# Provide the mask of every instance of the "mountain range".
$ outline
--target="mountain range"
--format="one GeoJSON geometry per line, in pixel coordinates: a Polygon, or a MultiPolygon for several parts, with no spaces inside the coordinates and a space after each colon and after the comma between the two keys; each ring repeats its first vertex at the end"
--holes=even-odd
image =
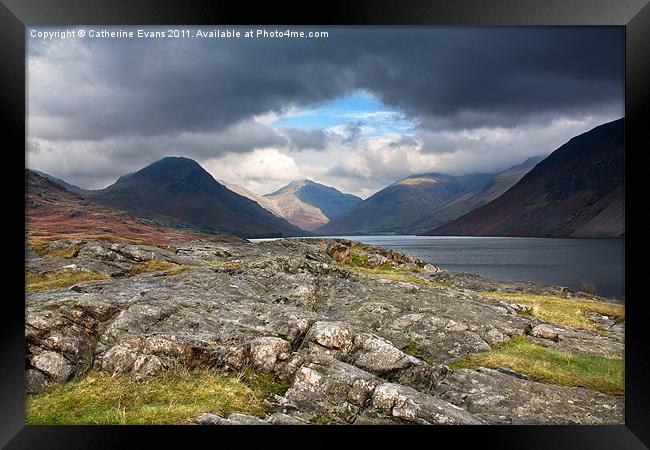
{"type": "Polygon", "coordinates": [[[403,234],[456,235],[605,237],[623,235],[623,118],[573,138],[546,158],[534,157],[499,173],[477,173],[458,176],[436,173],[414,175],[398,180],[365,200],[311,180],[294,181],[271,194],[259,195],[239,185],[216,180],[195,161],[182,157],[166,157],[136,172],[122,176],[112,185],[100,190],[85,190],[42,172],[31,173],[95,205],[101,205],[149,220],[159,226],[213,233],[226,233],[248,238],[319,235],[403,234]]]}
{"type": "Polygon", "coordinates": [[[624,235],[624,118],[597,127],[568,141],[541,162],[501,196],[459,218],[431,230],[426,234],[435,235],[512,236],[577,237],[618,237],[624,235]]]}
{"type": "Polygon", "coordinates": [[[166,157],[132,174],[120,178],[112,185],[102,190],[84,191],[80,194],[92,202],[126,211],[136,216],[152,220],[159,224],[176,228],[195,228],[202,231],[228,233],[244,237],[266,237],[297,236],[306,234],[302,229],[273,214],[253,201],[228,189],[219,183],[195,161],[181,157],[166,157]]]}
{"type": "Polygon", "coordinates": [[[315,231],[320,234],[330,234],[334,235],[349,234],[355,235],[384,233],[397,234],[419,234],[447,221],[452,220],[477,207],[497,197],[513,185],[540,161],[543,157],[533,157],[518,165],[496,174],[479,173],[457,176],[435,173],[415,175],[399,180],[363,201],[315,231]]]}

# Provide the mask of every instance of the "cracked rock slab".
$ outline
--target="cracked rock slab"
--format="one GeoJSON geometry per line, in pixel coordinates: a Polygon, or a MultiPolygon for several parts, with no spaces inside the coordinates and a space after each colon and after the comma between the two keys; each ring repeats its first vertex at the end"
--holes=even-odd
{"type": "Polygon", "coordinates": [[[465,409],[491,423],[506,424],[605,424],[623,423],[624,397],[609,395],[581,388],[560,386],[536,382],[507,371],[479,368],[478,370],[460,369],[450,374],[437,386],[436,391],[441,398],[465,409]]]}

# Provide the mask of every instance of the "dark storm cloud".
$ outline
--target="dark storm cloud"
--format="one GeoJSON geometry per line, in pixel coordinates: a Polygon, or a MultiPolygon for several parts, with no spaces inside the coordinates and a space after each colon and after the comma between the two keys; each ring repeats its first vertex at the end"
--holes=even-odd
{"type": "Polygon", "coordinates": [[[31,166],[85,187],[103,187],[120,176],[168,155],[182,155],[210,163],[218,172],[226,159],[231,172],[242,173],[235,181],[245,185],[253,152],[267,177],[294,166],[302,178],[321,175],[337,186],[365,195],[406,175],[428,171],[459,173],[505,168],[535,154],[547,154],[575,134],[623,115],[623,29],[594,27],[484,28],[433,27],[375,28],[323,27],[331,36],[321,39],[240,39],[104,40],[28,41],[28,161],[31,166]],[[382,133],[373,132],[373,122],[357,123],[352,113],[347,119],[307,129],[273,127],[272,118],[361,89],[370,92],[415,127],[400,137],[399,127],[386,143],[371,142],[382,133]],[[318,150],[318,155],[301,150],[318,150]]]}
{"type": "Polygon", "coordinates": [[[288,137],[288,144],[290,149],[298,151],[303,150],[325,150],[328,139],[328,136],[326,132],[321,129],[282,128],[279,130],[288,137]]]}
{"type": "Polygon", "coordinates": [[[471,128],[487,126],[500,126],[509,127],[539,119],[549,120],[560,115],[573,115],[604,108],[616,108],[622,112],[623,84],[623,35],[621,29],[607,28],[527,28],[477,29],[449,29],[427,43],[420,39],[413,46],[400,49],[387,44],[388,52],[381,60],[384,70],[377,69],[364,73],[365,83],[386,103],[400,107],[421,120],[423,128],[471,128]]]}
{"type": "Polygon", "coordinates": [[[30,48],[30,113],[44,119],[35,122],[34,132],[47,139],[102,139],[119,135],[151,135],[224,129],[252,116],[272,111],[280,112],[290,104],[302,105],[325,100],[358,88],[370,90],[386,104],[403,109],[428,129],[512,126],[543,118],[577,114],[594,109],[622,109],[623,87],[623,31],[617,28],[454,28],[348,29],[332,26],[329,38],[294,40],[95,40],[34,43],[30,48]]]}

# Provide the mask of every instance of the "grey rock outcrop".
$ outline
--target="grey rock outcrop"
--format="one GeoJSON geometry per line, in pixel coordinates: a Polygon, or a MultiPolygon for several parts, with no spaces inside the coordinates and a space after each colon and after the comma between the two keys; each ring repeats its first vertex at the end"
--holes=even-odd
{"type": "Polygon", "coordinates": [[[37,393],[41,391],[46,388],[47,384],[47,379],[45,375],[41,372],[37,370],[32,369],[28,369],[25,374],[26,380],[26,393],[29,394],[37,393]]]}
{"type": "Polygon", "coordinates": [[[487,351],[514,336],[524,335],[543,346],[577,354],[613,355],[623,353],[623,326],[607,317],[593,317],[608,328],[606,333],[549,324],[521,314],[524,305],[482,297],[479,291],[493,289],[523,292],[559,292],[557,288],[532,284],[503,282],[443,271],[402,253],[367,247],[369,265],[387,266],[416,278],[388,279],[347,270],[353,244],[346,240],[285,239],[258,243],[189,242],[172,249],[97,241],[60,241],[56,246],[75,246],[74,258],[39,258],[30,254],[29,270],[53,274],[71,265],[105,274],[108,279],[82,282],[70,287],[26,294],[26,384],[31,394],[91,369],[128,374],[137,382],[157,375],[173,366],[206,367],[229,372],[251,368],[274,375],[291,386],[286,393],[269,399],[271,414],[263,419],[232,415],[224,419],[207,411],[195,421],[202,424],[284,423],[397,423],[430,424],[530,423],[622,423],[623,398],[582,389],[542,384],[498,370],[451,370],[447,364],[465,355],[487,351]],[[130,277],[132,267],[154,259],[184,266],[185,270],[176,272],[156,271],[130,277]]]}
{"type": "Polygon", "coordinates": [[[437,386],[436,391],[442,399],[461,407],[491,423],[502,424],[574,424],[585,423],[585,417],[591,424],[610,424],[619,423],[623,414],[623,398],[590,391],[586,389],[560,386],[536,382],[498,370],[482,368],[475,371],[466,369],[456,370],[448,376],[437,386]]]}

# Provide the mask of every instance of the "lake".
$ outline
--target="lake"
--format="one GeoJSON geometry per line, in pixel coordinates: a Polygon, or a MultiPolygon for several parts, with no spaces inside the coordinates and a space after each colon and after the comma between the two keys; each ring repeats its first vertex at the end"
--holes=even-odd
{"type": "Polygon", "coordinates": [[[497,279],[510,280],[532,281],[568,287],[577,291],[582,281],[594,282],[599,296],[624,299],[624,239],[573,239],[551,238],[487,237],[386,236],[340,236],[341,238],[354,240],[407,253],[445,269],[452,271],[470,272],[497,279]]]}

